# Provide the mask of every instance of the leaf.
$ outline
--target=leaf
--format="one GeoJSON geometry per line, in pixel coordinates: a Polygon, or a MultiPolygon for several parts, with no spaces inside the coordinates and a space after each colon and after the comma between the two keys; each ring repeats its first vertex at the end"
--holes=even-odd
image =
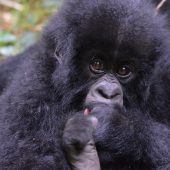
{"type": "Polygon", "coordinates": [[[16,36],[8,32],[2,31],[0,33],[0,46],[6,45],[13,44],[16,42],[16,36]]]}

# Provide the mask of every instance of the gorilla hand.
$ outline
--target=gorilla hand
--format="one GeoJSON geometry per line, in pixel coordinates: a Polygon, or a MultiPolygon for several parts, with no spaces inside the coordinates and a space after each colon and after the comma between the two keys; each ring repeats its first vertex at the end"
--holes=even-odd
{"type": "Polygon", "coordinates": [[[73,170],[100,170],[100,165],[98,156],[93,138],[93,133],[97,124],[98,120],[93,116],[88,116],[88,110],[86,109],[84,113],[86,116],[77,116],[77,115],[72,118],[68,120],[65,127],[63,137],[63,143],[68,159],[69,163],[70,163],[73,170]]]}

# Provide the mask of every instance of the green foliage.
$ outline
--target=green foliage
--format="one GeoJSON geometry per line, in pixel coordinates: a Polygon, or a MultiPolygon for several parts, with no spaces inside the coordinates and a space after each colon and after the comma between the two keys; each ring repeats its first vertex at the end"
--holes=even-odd
{"type": "MultiPolygon", "coordinates": [[[[47,18],[55,12],[61,4],[62,0],[11,0],[12,3],[17,3],[23,8],[19,9],[13,8],[14,7],[5,6],[5,2],[4,5],[0,4],[0,10],[2,14],[2,18],[0,13],[0,56],[6,57],[12,55],[13,55],[24,50],[24,49],[28,47],[32,44],[36,42],[40,35],[41,30],[47,19],[47,18]]],[[[4,2],[7,0],[1,0],[4,2]]]]}
{"type": "Polygon", "coordinates": [[[10,54],[14,53],[15,51],[15,47],[14,47],[16,43],[16,36],[9,32],[5,31],[0,31],[0,54],[4,54],[2,55],[7,56],[10,54]]]}

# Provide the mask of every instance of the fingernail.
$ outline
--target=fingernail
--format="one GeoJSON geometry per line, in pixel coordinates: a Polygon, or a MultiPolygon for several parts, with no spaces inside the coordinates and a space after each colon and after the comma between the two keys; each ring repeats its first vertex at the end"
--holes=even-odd
{"type": "Polygon", "coordinates": [[[84,112],[84,115],[87,116],[90,114],[90,111],[87,107],[84,112]]]}

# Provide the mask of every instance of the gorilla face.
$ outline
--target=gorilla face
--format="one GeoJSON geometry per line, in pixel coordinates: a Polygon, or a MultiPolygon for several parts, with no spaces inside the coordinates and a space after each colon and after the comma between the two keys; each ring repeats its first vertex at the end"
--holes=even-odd
{"type": "MultiPolygon", "coordinates": [[[[68,1],[57,16],[52,19],[51,24],[51,29],[47,27],[44,36],[47,42],[47,48],[51,47],[53,51],[55,47],[57,58],[63,62],[61,67],[66,68],[64,70],[66,77],[63,81],[70,79],[69,85],[72,82],[72,88],[78,89],[86,83],[88,83],[83,101],[85,97],[91,95],[90,100],[97,100],[101,102],[107,98],[108,98],[103,90],[98,90],[103,94],[98,94],[98,99],[92,99],[95,91],[97,87],[92,86],[91,94],[87,94],[88,89],[90,89],[93,83],[97,86],[96,82],[99,82],[100,86],[107,84],[111,88],[117,88],[119,85],[119,91],[123,91],[124,95],[124,105],[129,106],[132,99],[136,103],[140,104],[144,93],[139,93],[139,91],[145,91],[149,77],[152,73],[155,63],[161,55],[163,49],[165,48],[163,40],[166,35],[165,30],[156,23],[161,21],[162,18],[155,15],[153,8],[146,2],[144,3],[148,5],[142,5],[143,2],[135,1],[137,2],[131,2],[121,1],[123,2],[113,1],[105,2],[101,1],[92,3],[89,1],[83,2],[85,1],[68,1]],[[57,26],[52,25],[56,18],[59,23],[62,19],[62,23],[57,26]],[[109,81],[117,82],[114,86],[109,85],[109,81]],[[56,31],[60,32],[60,37],[57,37],[59,33],[56,31]],[[101,95],[105,96],[101,100],[101,95]],[[73,10],[74,5],[77,7],[73,10]],[[59,41],[61,37],[63,41],[59,41]],[[86,8],[90,8],[87,11],[86,8]],[[103,78],[105,77],[111,77],[109,78],[103,78]],[[55,38],[56,42],[53,41],[55,38]]],[[[113,92],[113,89],[109,89],[108,93],[111,93],[109,98],[114,96],[118,92],[113,92]]]]}

